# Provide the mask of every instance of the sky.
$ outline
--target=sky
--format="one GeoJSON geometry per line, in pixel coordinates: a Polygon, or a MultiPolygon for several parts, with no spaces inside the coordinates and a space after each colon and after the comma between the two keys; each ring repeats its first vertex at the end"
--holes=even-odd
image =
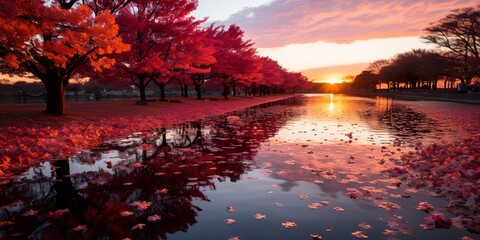
{"type": "Polygon", "coordinates": [[[443,18],[455,9],[474,6],[479,4],[478,0],[427,0],[423,1],[409,0],[357,0],[353,1],[341,0],[199,0],[198,9],[192,14],[198,18],[208,17],[208,22],[224,25],[236,24],[244,30],[246,38],[253,41],[260,55],[269,57],[279,62],[279,64],[291,71],[301,72],[313,81],[339,80],[348,75],[357,75],[375,60],[392,58],[397,54],[420,48],[433,49],[435,45],[425,43],[419,36],[426,34],[423,30],[433,22],[443,18]]]}

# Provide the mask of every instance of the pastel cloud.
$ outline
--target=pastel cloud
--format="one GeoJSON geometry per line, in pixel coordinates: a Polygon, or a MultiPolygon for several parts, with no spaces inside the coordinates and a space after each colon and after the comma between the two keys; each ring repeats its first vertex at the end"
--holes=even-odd
{"type": "Polygon", "coordinates": [[[247,37],[253,39],[258,47],[268,48],[294,44],[312,43],[319,41],[341,43],[349,43],[356,40],[361,40],[410,36],[417,36],[423,34],[422,30],[432,22],[444,17],[453,9],[477,5],[479,0],[427,0],[423,1],[407,0],[357,0],[353,1],[339,0],[277,0],[268,4],[251,8],[245,8],[221,23],[222,24],[237,24],[245,30],[247,37]]]}
{"type": "Polygon", "coordinates": [[[258,48],[259,54],[263,56],[268,56],[279,61],[285,67],[291,70],[297,71],[321,67],[371,62],[380,59],[389,58],[400,52],[405,52],[412,49],[425,48],[432,48],[432,45],[426,45],[417,37],[402,37],[400,38],[374,39],[364,40],[357,40],[347,44],[343,44],[328,42],[321,42],[298,44],[291,44],[277,48],[258,48]]]}

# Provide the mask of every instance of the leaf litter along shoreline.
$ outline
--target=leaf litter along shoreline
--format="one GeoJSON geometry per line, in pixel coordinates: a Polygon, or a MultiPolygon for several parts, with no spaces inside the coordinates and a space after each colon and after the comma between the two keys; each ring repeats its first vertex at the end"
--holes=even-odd
{"type": "MultiPolygon", "coordinates": [[[[438,102],[434,101],[424,102],[405,102],[414,109],[442,122],[446,131],[442,138],[431,143],[419,146],[418,150],[403,154],[399,160],[395,162],[396,166],[385,171],[390,175],[400,179],[408,185],[419,189],[423,188],[432,191],[432,195],[446,199],[448,203],[447,210],[457,217],[450,218],[434,211],[426,211],[429,215],[425,217],[425,223],[421,226],[428,231],[437,228],[447,228],[451,227],[464,228],[472,232],[480,233],[480,129],[480,108],[475,108],[468,104],[461,104],[453,102],[438,102]]],[[[421,209],[422,202],[418,203],[421,209]]]]}
{"type": "Polygon", "coordinates": [[[100,145],[104,141],[127,136],[135,132],[155,129],[162,127],[168,127],[185,122],[238,110],[261,104],[290,98],[297,95],[278,95],[274,96],[250,97],[230,97],[226,100],[220,97],[206,98],[202,101],[191,98],[171,98],[180,101],[170,102],[150,102],[145,106],[135,105],[133,100],[90,102],[79,102],[67,104],[67,114],[63,116],[53,116],[44,113],[44,104],[14,104],[0,105],[0,142],[4,147],[0,151],[0,174],[13,171],[17,173],[32,164],[37,164],[43,161],[65,158],[77,151],[100,145]]]}

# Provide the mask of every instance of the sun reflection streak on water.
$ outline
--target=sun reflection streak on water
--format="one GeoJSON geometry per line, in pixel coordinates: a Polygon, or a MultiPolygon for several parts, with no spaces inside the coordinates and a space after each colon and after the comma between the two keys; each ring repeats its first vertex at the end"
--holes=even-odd
{"type": "Polygon", "coordinates": [[[329,111],[332,112],[334,111],[334,103],[333,102],[334,94],[330,94],[330,98],[329,111]]]}

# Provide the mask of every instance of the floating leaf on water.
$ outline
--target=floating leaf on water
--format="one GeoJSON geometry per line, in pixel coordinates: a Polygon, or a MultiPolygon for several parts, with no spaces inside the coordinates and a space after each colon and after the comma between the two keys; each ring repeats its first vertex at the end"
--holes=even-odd
{"type": "Polygon", "coordinates": [[[312,240],[319,240],[323,239],[321,235],[315,234],[311,234],[310,236],[312,240]]]}
{"type": "Polygon", "coordinates": [[[121,213],[120,211],[120,216],[124,217],[133,215],[134,213],[130,211],[122,211],[121,213]]]}
{"type": "Polygon", "coordinates": [[[284,206],[283,205],[283,203],[277,202],[276,201],[275,206],[280,207],[284,206]]]}
{"type": "Polygon", "coordinates": [[[308,205],[308,208],[313,209],[317,209],[321,207],[323,205],[320,203],[312,203],[308,205]]]}
{"type": "Polygon", "coordinates": [[[414,194],[412,193],[417,193],[418,191],[418,190],[410,188],[408,189],[407,190],[406,188],[405,193],[414,194]]]}
{"type": "Polygon", "coordinates": [[[237,220],[233,219],[229,218],[231,219],[227,219],[226,218],[225,223],[230,225],[231,224],[235,223],[236,221],[237,220]]]}
{"type": "Polygon", "coordinates": [[[298,198],[303,200],[309,198],[309,196],[304,194],[300,194],[299,196],[298,194],[298,198]]]}
{"type": "Polygon", "coordinates": [[[393,210],[401,209],[401,206],[395,203],[390,202],[386,201],[376,201],[375,200],[374,205],[380,208],[382,208],[388,211],[393,210]]]}
{"type": "Polygon", "coordinates": [[[285,228],[290,228],[295,227],[298,225],[294,222],[284,221],[286,222],[282,222],[282,226],[285,228]]]}
{"type": "Polygon", "coordinates": [[[156,190],[156,194],[167,194],[168,193],[168,189],[166,188],[162,188],[164,189],[158,189],[156,190]]]}
{"type": "Polygon", "coordinates": [[[363,239],[368,239],[368,235],[367,237],[362,231],[354,231],[356,232],[352,232],[351,235],[355,236],[356,238],[363,239]]]}
{"type": "Polygon", "coordinates": [[[227,206],[226,209],[226,211],[232,213],[230,212],[234,212],[237,210],[232,206],[227,206]]]}
{"type": "Polygon", "coordinates": [[[254,215],[255,219],[259,220],[266,219],[266,215],[261,214],[257,213],[254,215]]]}
{"type": "Polygon", "coordinates": [[[330,205],[330,202],[328,201],[321,201],[320,203],[324,206],[330,205]]]}
{"type": "Polygon", "coordinates": [[[425,213],[429,213],[433,211],[434,209],[432,205],[425,201],[418,201],[418,204],[416,208],[417,210],[427,212],[425,213]]]}
{"type": "Polygon", "coordinates": [[[161,218],[159,215],[155,214],[156,215],[149,216],[147,219],[148,222],[152,222],[160,220],[161,218]]]}
{"type": "Polygon", "coordinates": [[[133,230],[140,230],[144,228],[145,226],[145,224],[141,223],[139,223],[137,224],[130,229],[133,230]]]}
{"type": "Polygon", "coordinates": [[[141,211],[148,209],[150,207],[151,203],[152,202],[142,201],[135,201],[133,202],[129,205],[135,207],[139,210],[143,210],[141,211]]]}
{"type": "Polygon", "coordinates": [[[338,212],[343,212],[346,210],[340,207],[334,207],[334,210],[338,212]]]}
{"type": "Polygon", "coordinates": [[[364,229],[367,230],[372,228],[372,226],[364,222],[363,222],[359,224],[359,228],[360,227],[364,229]]]}
{"type": "Polygon", "coordinates": [[[237,236],[232,236],[227,240],[239,240],[241,239],[237,236]]]}
{"type": "Polygon", "coordinates": [[[393,236],[396,235],[396,231],[388,229],[385,229],[382,233],[382,234],[387,235],[393,236]]]}
{"type": "Polygon", "coordinates": [[[71,230],[75,231],[82,231],[87,229],[87,225],[79,225],[77,226],[71,230]]]}

